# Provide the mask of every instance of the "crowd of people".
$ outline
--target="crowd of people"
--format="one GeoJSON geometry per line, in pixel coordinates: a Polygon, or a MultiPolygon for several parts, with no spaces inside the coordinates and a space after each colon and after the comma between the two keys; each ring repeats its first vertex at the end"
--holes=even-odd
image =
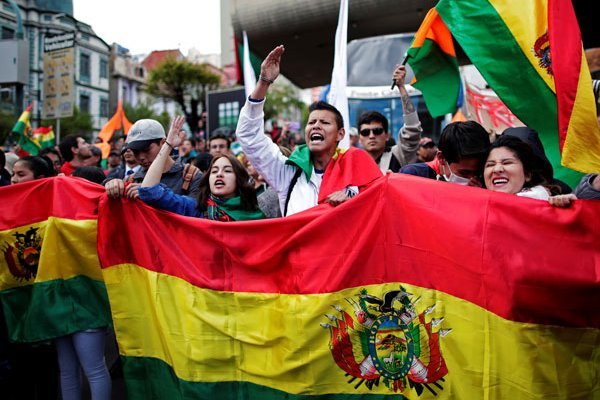
{"type": "MultiPolygon", "coordinates": [[[[323,203],[337,206],[357,196],[379,177],[389,173],[400,173],[547,201],[553,206],[566,207],[578,198],[600,200],[600,179],[597,174],[586,175],[575,189],[556,179],[536,132],[526,127],[508,129],[491,144],[488,132],[476,121],[452,122],[445,127],[437,144],[423,133],[419,117],[405,87],[406,68],[399,64],[392,73],[402,102],[404,124],[398,133],[398,144],[392,144],[387,117],[376,111],[367,111],[360,116],[356,128],[345,129],[341,113],[329,103],[317,102],[311,106],[303,137],[272,124],[272,132],[265,132],[264,107],[269,89],[278,77],[284,46],[277,46],[264,60],[256,87],[241,110],[234,139],[240,151],[232,152],[232,137],[219,133],[213,135],[206,141],[188,137],[183,128],[186,119],[176,116],[167,133],[159,122],[148,119],[138,120],[125,137],[112,140],[110,153],[103,169],[100,149],[88,143],[82,135],[65,136],[56,148],[47,148],[34,156],[0,152],[0,185],[16,185],[33,180],[62,175],[78,177],[103,185],[109,198],[127,197],[140,200],[152,206],[186,216],[222,221],[235,221],[289,216],[323,203]],[[339,149],[339,143],[348,131],[351,148],[339,149]]],[[[110,399],[111,382],[103,358],[106,329],[96,329],[77,333],[55,341],[63,400],[80,398],[80,365],[88,379],[94,399],[110,399]]]]}

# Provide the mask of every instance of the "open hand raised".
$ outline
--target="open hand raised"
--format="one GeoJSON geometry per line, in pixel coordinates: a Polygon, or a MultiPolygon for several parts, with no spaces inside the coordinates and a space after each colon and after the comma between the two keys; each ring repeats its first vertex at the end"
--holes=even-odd
{"type": "Polygon", "coordinates": [[[185,117],[181,116],[176,116],[172,121],[170,127],[167,137],[167,143],[173,147],[177,147],[181,145],[187,136],[186,132],[182,128],[185,122],[185,117]]]}

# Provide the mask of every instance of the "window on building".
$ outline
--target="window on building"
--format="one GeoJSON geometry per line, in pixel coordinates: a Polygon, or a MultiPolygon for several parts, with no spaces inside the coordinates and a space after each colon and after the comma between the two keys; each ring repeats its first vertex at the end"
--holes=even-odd
{"type": "Polygon", "coordinates": [[[86,113],[89,114],[90,112],[90,96],[86,94],[80,94],[79,104],[79,108],[82,113],[86,113]]]}
{"type": "Polygon", "coordinates": [[[15,30],[11,28],[3,26],[1,30],[0,37],[1,40],[14,39],[15,37],[15,30]]]}
{"type": "Polygon", "coordinates": [[[100,62],[100,78],[108,78],[108,64],[107,60],[103,59],[101,59],[100,62]]]}
{"type": "Polygon", "coordinates": [[[85,53],[81,53],[80,56],[80,66],[79,70],[80,80],[82,81],[89,82],[90,80],[90,55],[85,53]]]}
{"type": "Polygon", "coordinates": [[[100,110],[99,114],[101,118],[105,118],[108,117],[108,100],[106,99],[100,99],[100,110]]]}
{"type": "Polygon", "coordinates": [[[239,115],[239,102],[235,101],[235,102],[222,103],[218,105],[219,127],[229,127],[235,129],[239,115]]]}

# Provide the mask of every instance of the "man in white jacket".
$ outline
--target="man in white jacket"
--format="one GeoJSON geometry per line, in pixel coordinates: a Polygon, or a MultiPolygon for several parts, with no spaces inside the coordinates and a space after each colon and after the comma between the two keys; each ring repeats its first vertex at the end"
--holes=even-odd
{"type": "Polygon", "coordinates": [[[358,194],[359,190],[381,175],[377,166],[367,153],[355,148],[344,150],[337,148],[337,144],[344,136],[343,118],[335,107],[323,102],[313,103],[305,131],[306,146],[299,146],[293,154],[288,158],[281,154],[279,148],[264,132],[264,101],[269,87],[279,75],[281,57],[284,51],[284,46],[278,46],[266,57],[261,66],[261,74],[254,90],[241,111],[236,131],[236,136],[250,162],[278,194],[282,215],[291,215],[325,202],[336,206],[358,194]]]}

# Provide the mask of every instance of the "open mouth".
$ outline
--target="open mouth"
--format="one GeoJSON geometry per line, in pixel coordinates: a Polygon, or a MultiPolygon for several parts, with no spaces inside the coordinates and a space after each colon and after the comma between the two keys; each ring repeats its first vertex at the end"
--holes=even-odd
{"type": "Polygon", "coordinates": [[[310,136],[310,141],[313,142],[320,142],[324,141],[324,136],[320,133],[312,133],[310,136]]]}
{"type": "Polygon", "coordinates": [[[214,184],[215,188],[221,188],[225,186],[225,182],[223,180],[219,179],[218,179],[216,180],[215,180],[214,184]]]}
{"type": "Polygon", "coordinates": [[[508,183],[508,179],[504,178],[496,178],[492,180],[492,184],[495,186],[500,186],[508,183]]]}

